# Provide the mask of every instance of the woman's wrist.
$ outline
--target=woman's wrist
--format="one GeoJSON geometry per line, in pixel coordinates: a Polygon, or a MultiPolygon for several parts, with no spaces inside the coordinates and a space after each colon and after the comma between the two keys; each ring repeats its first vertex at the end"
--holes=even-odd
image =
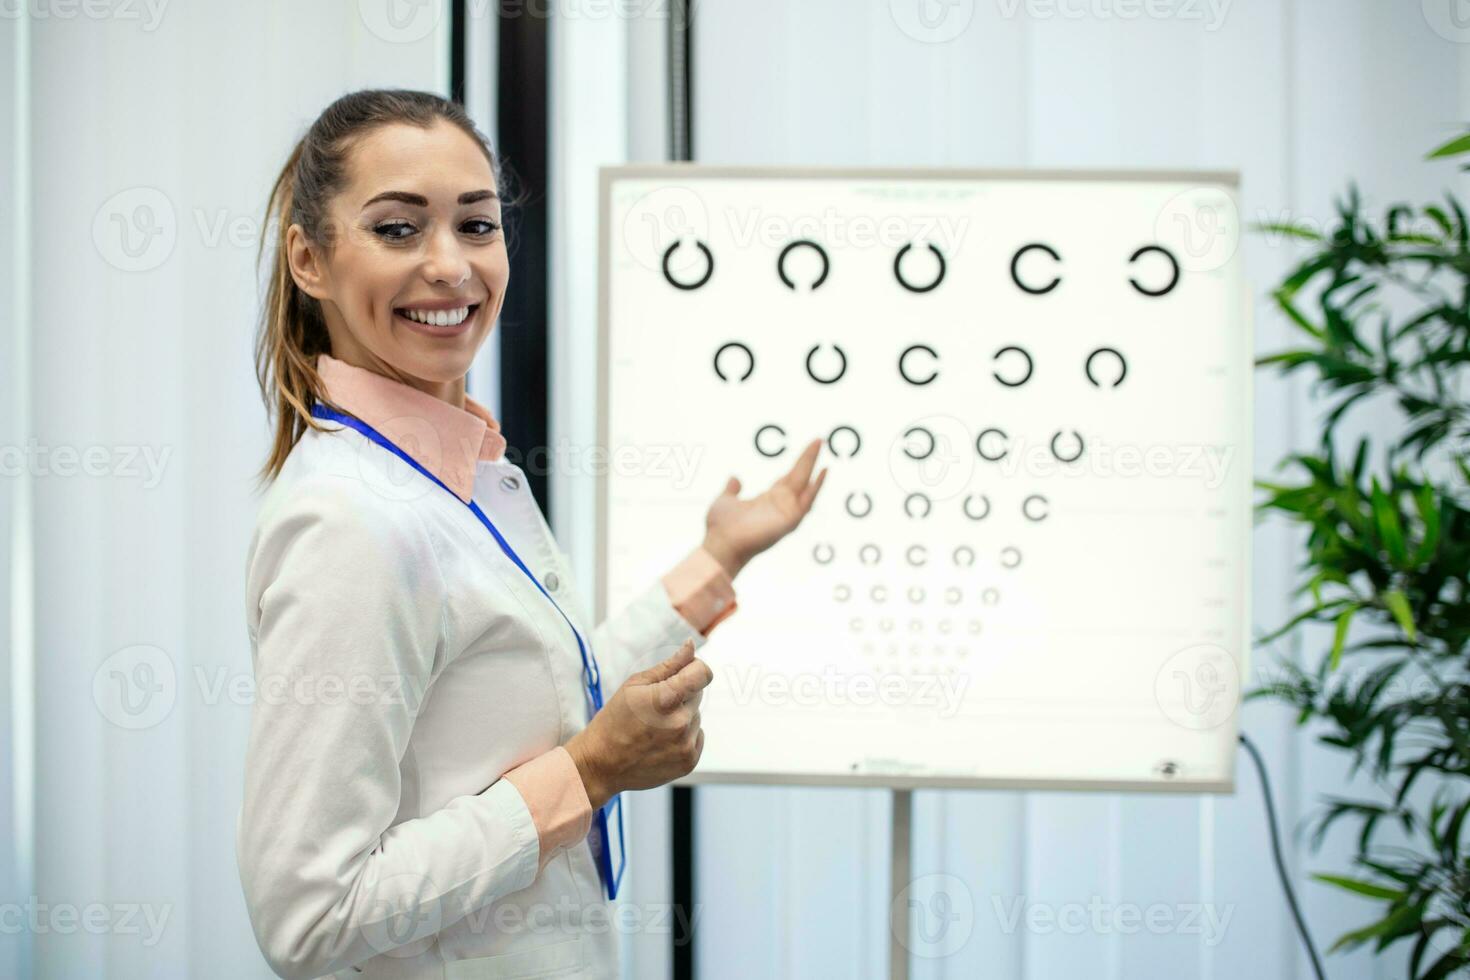
{"type": "Polygon", "coordinates": [[[707,533],[702,543],[702,547],[719,563],[729,576],[733,579],[748,561],[738,555],[718,537],[707,533]]]}
{"type": "Polygon", "coordinates": [[[572,759],[582,780],[586,794],[594,811],[600,808],[613,796],[595,767],[586,755],[580,731],[565,743],[564,747],[572,759]]]}

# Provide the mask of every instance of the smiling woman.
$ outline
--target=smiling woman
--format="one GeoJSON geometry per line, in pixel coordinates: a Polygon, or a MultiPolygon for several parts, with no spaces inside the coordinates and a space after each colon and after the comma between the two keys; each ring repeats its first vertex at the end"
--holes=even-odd
{"type": "Polygon", "coordinates": [[[275,262],[257,349],[257,375],[263,391],[276,413],[277,434],[263,474],[274,478],[294,442],[311,422],[309,406],[326,395],[311,358],[325,351],[463,407],[465,377],[474,354],[489,333],[504,299],[509,273],[501,211],[499,167],[487,140],[458,105],[430,94],[407,91],[371,91],[347,95],[328,108],[299,143],[272,189],[270,213],[278,221],[275,262]]]}
{"type": "Polygon", "coordinates": [[[326,109],[297,146],[271,193],[275,254],[257,349],[256,374],[276,426],[263,500],[247,558],[246,618],[257,690],[285,693],[253,701],[237,842],[240,875],[254,934],[271,968],[284,977],[317,977],[337,971],[356,978],[616,976],[619,939],[607,926],[624,868],[621,791],[657,787],[692,771],[704,746],[698,705],[713,672],[693,654],[713,627],[736,610],[732,576],[795,527],[810,509],[826,473],[811,478],[821,441],[812,440],[791,469],[764,493],[743,501],[733,476],[708,510],[704,541],[617,614],[589,629],[579,589],[495,418],[464,391],[467,371],[502,310],[509,274],[494,153],[457,106],[427,92],[367,91],[347,95],[326,109]]]}

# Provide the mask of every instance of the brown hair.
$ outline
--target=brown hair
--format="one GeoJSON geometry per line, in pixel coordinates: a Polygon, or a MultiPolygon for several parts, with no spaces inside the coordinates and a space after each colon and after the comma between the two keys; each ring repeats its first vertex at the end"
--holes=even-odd
{"type": "Polygon", "coordinates": [[[258,269],[270,240],[275,246],[255,346],[256,376],[269,418],[274,420],[274,438],[268,457],[259,474],[262,483],[277,477],[289,453],[307,428],[321,429],[310,414],[313,402],[325,400],[324,386],[315,368],[316,355],[330,352],[330,343],[319,301],[302,291],[291,275],[286,249],[286,232],[292,224],[300,224],[308,239],[330,250],[333,236],[327,222],[329,203],[348,181],[347,164],[353,146],[374,129],[399,122],[426,128],[441,119],[456,125],[479,144],[492,168],[503,205],[508,206],[501,166],[489,143],[460,105],[428,92],[397,89],[360,90],[338,98],[320,114],[294,148],[270,191],[257,260],[258,269]]]}

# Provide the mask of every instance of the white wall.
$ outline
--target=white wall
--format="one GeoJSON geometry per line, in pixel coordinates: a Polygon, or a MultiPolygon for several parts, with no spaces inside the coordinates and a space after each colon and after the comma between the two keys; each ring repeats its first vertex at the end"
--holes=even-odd
{"type": "MultiPolygon", "coordinates": [[[[139,904],[167,918],[156,946],[142,933],[47,929],[34,937],[37,977],[269,977],[249,930],[235,863],[233,840],[249,705],[214,686],[251,676],[242,597],[245,551],[255,515],[252,478],[267,445],[263,414],[251,369],[251,345],[259,303],[254,272],[255,240],[267,192],[292,143],[325,104],[350,89],[381,85],[447,90],[447,24],[438,5],[427,5],[396,31],[372,2],[270,3],[20,4],[30,15],[29,79],[5,82],[7,121],[18,98],[33,118],[28,153],[33,230],[27,242],[34,313],[27,323],[6,323],[7,350],[17,330],[29,336],[27,363],[7,366],[30,380],[30,434],[44,449],[104,447],[106,476],[34,474],[35,605],[36,891],[48,905],[139,904]],[[157,647],[155,681],[171,673],[177,687],[170,710],[153,726],[133,731],[114,723],[93,702],[93,678],[112,653],[137,644],[157,647]],[[130,473],[117,447],[150,451],[166,461],[158,480],[130,473]],[[128,226],[131,245],[144,246],[141,226],[164,229],[130,262],[117,220],[128,226]]],[[[0,38],[11,39],[19,22],[0,18],[0,38]]]]}

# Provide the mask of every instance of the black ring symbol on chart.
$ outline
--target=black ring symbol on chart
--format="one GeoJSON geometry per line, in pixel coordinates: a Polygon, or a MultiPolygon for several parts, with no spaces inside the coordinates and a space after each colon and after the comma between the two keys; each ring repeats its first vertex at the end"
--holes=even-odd
{"type": "Polygon", "coordinates": [[[984,520],[989,514],[991,509],[991,505],[988,497],[982,494],[978,497],[984,503],[984,510],[978,514],[972,513],[970,507],[970,502],[976,495],[970,494],[964,498],[962,505],[962,509],[967,518],[974,520],[984,520]]]}
{"type": "Polygon", "coordinates": [[[951,605],[956,605],[960,603],[962,599],[962,592],[960,588],[956,586],[950,586],[946,588],[945,595],[946,602],[951,605]]]}
{"type": "Polygon", "coordinates": [[[834,439],[838,432],[845,431],[851,433],[853,440],[852,452],[846,454],[849,458],[856,455],[860,448],[861,444],[861,439],[857,431],[850,426],[842,425],[833,429],[827,438],[827,443],[834,455],[842,455],[837,449],[834,443],[834,439]]]}
{"type": "Polygon", "coordinates": [[[873,505],[871,496],[865,492],[861,492],[861,496],[867,501],[867,508],[860,512],[853,509],[853,502],[858,493],[849,493],[846,499],[845,508],[850,515],[856,518],[862,518],[867,516],[871,513],[873,505]]]}
{"type": "Polygon", "coordinates": [[[813,546],[813,557],[816,562],[824,565],[830,563],[834,557],[834,550],[830,544],[826,543],[819,543],[813,546]]]}
{"type": "Polygon", "coordinates": [[[996,605],[1000,599],[998,590],[992,587],[984,590],[982,594],[982,601],[987,605],[996,605]]]}
{"type": "Polygon", "coordinates": [[[925,293],[934,289],[942,282],[945,277],[947,266],[943,253],[933,243],[926,243],[928,248],[936,258],[939,264],[938,272],[932,282],[922,285],[913,284],[905,278],[902,269],[902,262],[904,257],[914,246],[910,243],[902,247],[896,255],[893,268],[895,277],[904,288],[915,293],[925,293]]]}
{"type": "Polygon", "coordinates": [[[1058,430],[1049,441],[1052,454],[1058,461],[1066,463],[1074,462],[1082,456],[1085,448],[1084,440],[1078,431],[1072,430],[1077,446],[1076,452],[1069,456],[1062,455],[1058,450],[1058,441],[1063,434],[1063,430],[1058,430]]]}
{"type": "Polygon", "coordinates": [[[1034,494],[1025,498],[1022,505],[1022,513],[1028,520],[1039,522],[1049,516],[1049,502],[1044,495],[1034,494]],[[1039,513],[1034,513],[1032,508],[1033,502],[1039,503],[1044,509],[1039,513]]]}
{"type": "Polygon", "coordinates": [[[911,603],[917,604],[923,602],[926,596],[926,591],[920,586],[916,585],[910,587],[907,591],[907,595],[911,603]]]}
{"type": "Polygon", "coordinates": [[[921,544],[916,544],[909,546],[905,553],[908,564],[918,567],[924,565],[927,561],[927,548],[921,544]],[[918,560],[915,559],[915,551],[920,552],[922,557],[918,560]]]}
{"type": "Polygon", "coordinates": [[[813,359],[823,345],[819,344],[812,347],[806,357],[806,370],[811,378],[821,384],[832,384],[842,378],[847,368],[847,359],[844,351],[839,345],[831,344],[832,348],[840,359],[841,364],[836,373],[829,377],[821,377],[813,370],[813,359]]]}
{"type": "Polygon", "coordinates": [[[956,566],[963,567],[968,567],[973,566],[976,556],[973,548],[963,544],[956,547],[953,552],[952,557],[953,562],[956,566]],[[964,561],[960,558],[962,554],[967,556],[964,561]]]}
{"type": "Polygon", "coordinates": [[[861,563],[865,565],[876,565],[881,559],[881,551],[877,545],[872,543],[869,543],[862,546],[859,550],[859,558],[861,563]],[[867,559],[870,552],[872,555],[872,560],[867,559]]]}
{"type": "Polygon", "coordinates": [[[993,378],[1003,385],[1011,387],[1017,387],[1026,383],[1032,375],[1034,368],[1034,361],[1027,351],[1020,347],[1012,345],[999,348],[993,356],[993,360],[998,360],[1007,353],[1017,353],[1025,360],[1025,372],[1019,379],[1010,380],[1002,376],[999,371],[993,371],[993,378]]]}
{"type": "Polygon", "coordinates": [[[873,601],[880,603],[886,601],[887,595],[887,588],[881,584],[875,584],[870,590],[870,596],[873,601]]]}
{"type": "Polygon", "coordinates": [[[1004,441],[1007,437],[1006,433],[1002,430],[997,428],[988,428],[981,431],[976,440],[976,444],[977,452],[980,456],[988,461],[997,461],[1004,458],[1008,451],[1003,447],[998,455],[990,455],[986,453],[983,447],[983,441],[986,436],[993,433],[997,435],[1004,441]]]}
{"type": "Polygon", "coordinates": [[[767,424],[758,429],[755,435],[754,440],[756,450],[762,455],[768,458],[778,456],[786,449],[784,442],[780,448],[773,451],[768,451],[762,447],[761,440],[762,434],[771,429],[784,437],[786,434],[780,426],[773,424],[767,424]]]}
{"type": "Polygon", "coordinates": [[[837,602],[845,602],[849,600],[851,596],[851,587],[845,584],[841,583],[834,586],[833,597],[837,602]]]}
{"type": "Polygon", "coordinates": [[[1001,564],[1007,568],[1015,568],[1021,563],[1021,555],[1020,550],[1012,546],[1008,546],[1001,551],[1001,564]]]}
{"type": "Polygon", "coordinates": [[[1022,247],[1014,254],[1010,264],[1010,275],[1016,286],[1025,292],[1034,295],[1043,295],[1050,292],[1058,286],[1062,280],[1061,275],[1055,275],[1051,281],[1043,286],[1032,286],[1023,281],[1019,272],[1019,266],[1022,258],[1028,253],[1034,251],[1043,251],[1056,262],[1061,263],[1061,257],[1054,248],[1042,243],[1031,243],[1022,247]]]}
{"type": "Polygon", "coordinates": [[[912,519],[915,515],[910,507],[910,503],[916,499],[923,502],[924,507],[923,513],[919,516],[927,518],[932,510],[932,503],[929,497],[920,492],[913,492],[906,497],[903,505],[906,515],[912,519]]]}
{"type": "Polygon", "coordinates": [[[1143,256],[1150,253],[1157,253],[1163,255],[1168,261],[1171,267],[1171,276],[1166,285],[1158,289],[1151,289],[1144,286],[1135,277],[1130,277],[1129,281],[1135,289],[1146,296],[1157,297],[1165,295],[1174,289],[1180,279],[1180,267],[1178,262],[1169,250],[1159,245],[1146,245],[1139,248],[1128,260],[1131,265],[1143,256]]]}
{"type": "Polygon", "coordinates": [[[692,282],[683,282],[675,278],[670,267],[670,260],[681,243],[677,241],[673,242],[665,251],[662,258],[662,267],[663,275],[670,284],[681,290],[689,291],[698,289],[705,285],[712,276],[714,264],[713,256],[709,248],[702,242],[696,239],[693,244],[704,254],[706,266],[703,276],[692,282]]]}
{"type": "Polygon", "coordinates": [[[905,437],[918,433],[922,433],[927,437],[929,442],[928,449],[921,454],[914,454],[906,444],[903,451],[910,459],[921,460],[928,458],[934,451],[936,447],[936,442],[933,434],[928,429],[921,426],[914,426],[905,431],[905,437]]]}
{"type": "Polygon", "coordinates": [[[1116,359],[1118,370],[1116,379],[1111,382],[1112,387],[1119,386],[1127,375],[1127,364],[1123,355],[1116,349],[1109,347],[1102,347],[1093,351],[1088,357],[1085,363],[1085,374],[1090,383],[1098,387],[1103,387],[1102,383],[1093,374],[1093,362],[1099,355],[1110,354],[1116,359]]]}
{"type": "Polygon", "coordinates": [[[720,366],[720,359],[727,350],[734,348],[740,349],[745,353],[747,360],[747,367],[744,374],[737,379],[742,382],[750,377],[754,368],[754,360],[753,353],[748,346],[740,342],[732,341],[721,346],[716,352],[713,359],[714,371],[721,380],[727,382],[731,379],[725,375],[720,366]]]}
{"type": "Polygon", "coordinates": [[[822,271],[809,288],[814,291],[822,285],[828,276],[830,269],[830,263],[828,255],[824,248],[813,240],[802,239],[791,242],[784,247],[778,257],[777,268],[778,274],[781,280],[789,289],[796,290],[796,285],[787,274],[785,270],[785,263],[790,253],[798,247],[807,247],[815,250],[822,262],[822,271]]]}
{"type": "Polygon", "coordinates": [[[913,385],[920,386],[929,384],[937,378],[938,372],[937,368],[932,369],[928,377],[921,379],[909,376],[906,367],[906,358],[915,351],[924,351],[937,361],[938,356],[936,351],[927,345],[921,344],[916,344],[908,347],[901,354],[899,360],[899,371],[904,380],[913,385]]]}

